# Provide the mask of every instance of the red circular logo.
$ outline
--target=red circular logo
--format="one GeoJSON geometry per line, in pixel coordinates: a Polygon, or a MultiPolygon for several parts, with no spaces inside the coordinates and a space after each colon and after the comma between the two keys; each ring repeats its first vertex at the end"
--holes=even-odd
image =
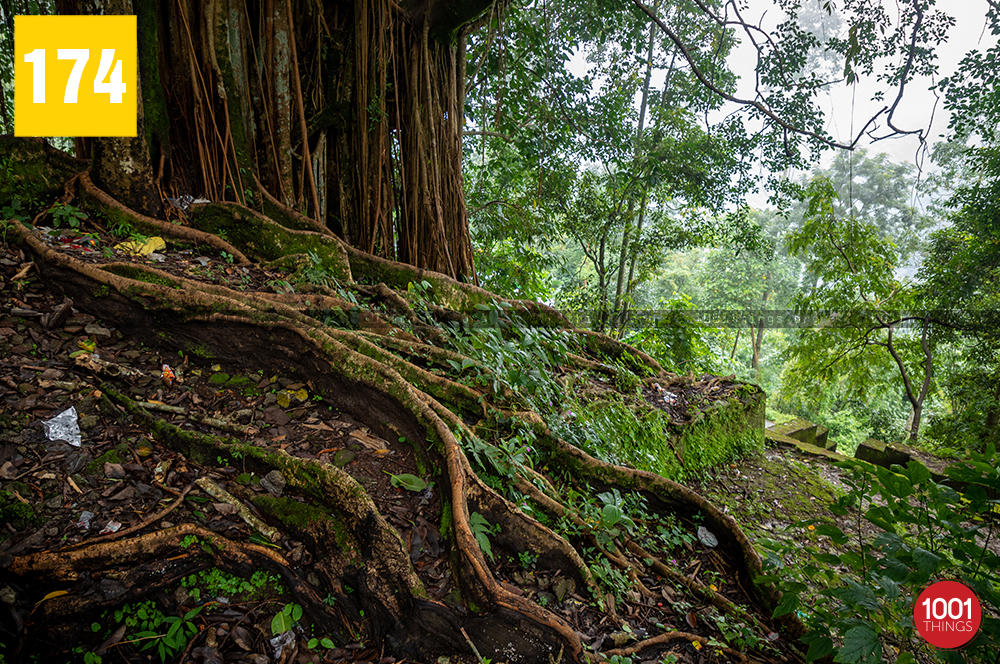
{"type": "Polygon", "coordinates": [[[958,648],[967,644],[976,636],[982,621],[982,609],[978,598],[972,590],[963,584],[955,581],[941,581],[933,584],[922,591],[914,605],[913,616],[918,633],[930,644],[939,648],[948,649],[958,648]]]}

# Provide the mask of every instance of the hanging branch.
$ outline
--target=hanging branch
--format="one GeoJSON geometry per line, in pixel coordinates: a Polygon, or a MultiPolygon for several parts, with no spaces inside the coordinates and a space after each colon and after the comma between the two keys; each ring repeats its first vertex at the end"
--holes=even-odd
{"type": "Polygon", "coordinates": [[[289,40],[293,71],[293,79],[295,84],[297,108],[299,113],[302,138],[302,154],[305,165],[306,174],[309,184],[313,207],[316,220],[322,223],[320,217],[320,209],[317,190],[309,151],[307,127],[298,65],[295,34],[291,0],[286,0],[286,6],[288,14],[289,28],[289,40]]]}

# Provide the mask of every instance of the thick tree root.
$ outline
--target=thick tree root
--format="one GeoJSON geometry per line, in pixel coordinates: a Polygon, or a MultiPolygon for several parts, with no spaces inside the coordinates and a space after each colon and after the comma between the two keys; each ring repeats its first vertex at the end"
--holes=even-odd
{"type": "Polygon", "coordinates": [[[669,631],[648,639],[643,640],[627,647],[608,650],[604,654],[609,657],[615,656],[628,657],[659,646],[675,641],[683,640],[693,644],[698,643],[700,648],[704,648],[708,652],[715,650],[735,658],[741,663],[750,664],[757,664],[757,660],[748,657],[740,651],[729,648],[710,645],[710,639],[692,633],[680,631],[669,631]]]}
{"type": "MultiPolygon", "coordinates": [[[[457,351],[434,345],[444,339],[439,330],[419,339],[374,313],[360,311],[353,330],[323,325],[318,311],[353,308],[336,295],[282,295],[237,292],[222,286],[200,283],[135,263],[91,264],[46,247],[32,232],[17,223],[6,226],[14,240],[36,256],[41,275],[93,314],[109,320],[128,334],[154,333],[183,350],[205,348],[238,370],[265,370],[311,380],[314,390],[383,437],[403,437],[442,486],[452,571],[467,605],[476,605],[478,614],[465,617],[428,598],[400,538],[359,484],[340,468],[224,438],[205,436],[175,427],[102,385],[106,395],[151,430],[158,439],[193,460],[209,463],[219,455],[238,454],[259,474],[280,470],[290,491],[309,500],[317,516],[309,527],[283,520],[280,508],[258,505],[271,521],[310,545],[324,589],[364,618],[369,635],[390,644],[398,655],[417,659],[463,651],[466,633],[484,656],[496,657],[505,639],[519,643],[516,661],[532,662],[561,657],[577,663],[589,659],[579,635],[565,619],[498,581],[476,538],[470,520],[474,511],[502,527],[495,544],[512,553],[540,553],[539,563],[573,580],[603,604],[616,622],[615,609],[574,546],[484,483],[465,456],[468,444],[488,445],[474,436],[479,424],[508,420],[512,395],[479,390],[431,371],[455,364],[489,372],[457,351]],[[344,588],[347,578],[358,591],[352,600],[344,588]]],[[[367,255],[282,210],[303,230],[287,230],[271,220],[240,206],[214,204],[194,210],[189,219],[215,232],[225,230],[234,244],[214,245],[244,260],[273,257],[288,247],[314,241],[344,280],[365,276],[379,285],[368,289],[413,324],[413,307],[393,290],[426,280],[431,283],[441,316],[468,316],[498,300],[485,290],[443,276],[367,255]],[[243,234],[241,224],[252,224],[257,232],[273,231],[277,244],[266,251],[243,234]]],[[[766,608],[776,605],[775,590],[753,584],[762,562],[736,523],[695,492],[655,474],[601,462],[552,434],[537,414],[526,412],[513,415],[534,431],[537,443],[580,490],[638,492],[647,498],[652,508],[702,515],[724,549],[736,557],[740,584],[766,608]]],[[[176,549],[178,537],[195,533],[195,525],[17,559],[10,572],[20,575],[78,574],[81,568],[122,566],[135,552],[151,560],[176,549]]],[[[628,575],[639,593],[648,594],[639,577],[652,573],[664,580],[681,583],[722,611],[735,612],[732,602],[667,566],[635,541],[622,538],[602,545],[590,535],[594,549],[628,575]]],[[[664,376],[662,368],[647,355],[603,335],[574,330],[591,357],[571,356],[570,364],[606,374],[629,371],[642,376],[664,376]]],[[[198,538],[216,537],[216,556],[237,565],[266,564],[279,569],[298,586],[304,602],[322,613],[317,590],[296,580],[279,554],[198,532],[198,538]]],[[[545,476],[523,468],[510,478],[524,495],[546,511],[570,520],[583,533],[587,524],[545,476]]],[[[566,319],[542,305],[513,301],[512,306],[532,324],[563,328],[566,319]]],[[[80,178],[89,198],[133,220],[167,230],[183,228],[137,216],[80,178]]],[[[672,632],[611,653],[627,655],[682,637],[707,645],[704,636],[672,632]]],[[[185,240],[209,243],[204,232],[184,228],[185,240]]],[[[794,617],[785,624],[794,636],[803,633],[794,617]]]]}
{"type": "Polygon", "coordinates": [[[130,209],[97,187],[91,180],[89,171],[82,171],[77,177],[82,189],[83,198],[105,212],[112,219],[123,218],[130,223],[151,234],[158,234],[184,241],[206,245],[231,254],[240,264],[249,265],[250,261],[239,249],[217,236],[184,226],[174,224],[147,216],[130,209]]]}

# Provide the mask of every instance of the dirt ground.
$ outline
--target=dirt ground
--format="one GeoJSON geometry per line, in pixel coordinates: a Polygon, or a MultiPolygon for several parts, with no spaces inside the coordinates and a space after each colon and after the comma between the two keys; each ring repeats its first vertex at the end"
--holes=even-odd
{"type": "MultiPolygon", "coordinates": [[[[179,527],[190,528],[185,549],[155,583],[156,594],[85,619],[72,634],[88,636],[65,652],[71,660],[95,662],[102,656],[109,661],[279,662],[396,662],[383,645],[359,638],[336,641],[296,613],[295,597],[279,577],[262,570],[221,568],[201,553],[207,532],[273,549],[310,578],[309,544],[273,531],[253,508],[253,499],[288,500],[280,472],[258,477],[236,457],[201,466],[156,442],[143,423],[120,407],[107,408],[107,390],[114,390],[185,430],[226,435],[342,467],[362,484],[407,545],[416,572],[434,599],[458,605],[457,590],[448,572],[446,545],[438,528],[440,504],[436,486],[417,483],[418,467],[408,444],[375,436],[364,424],[330,407],[308,384],[282,375],[235,374],[206,358],[155,349],[126,337],[109,321],[96,320],[45,289],[18,251],[0,244],[0,522],[0,642],[8,645],[8,661],[34,661],[13,645],[44,602],[67,593],[105,593],[110,607],[120,589],[113,579],[74,578],[52,586],[27,587],[10,581],[3,570],[15,556],[44,551],[72,552],[83,545],[179,527]],[[52,433],[57,415],[77,424],[79,436],[52,433]],[[170,629],[185,636],[170,643],[151,637],[170,629]]],[[[785,451],[772,450],[706,474],[696,488],[735,517],[752,538],[805,538],[794,523],[826,514],[825,505],[841,487],[835,467],[785,451]]],[[[567,580],[536,573],[531,560],[498,550],[493,571],[507,586],[557,610],[576,627],[589,647],[602,651],[641,637],[646,629],[675,627],[712,634],[709,606],[646,580],[655,597],[633,596],[617,609],[635,633],[613,629],[567,580]]],[[[139,259],[157,261],[157,267],[237,288],[283,290],[283,274],[235,266],[224,257],[209,257],[187,249],[139,259]]],[[[727,578],[728,562],[696,542],[696,524],[677,523],[679,566],[738,602],[742,590],[727,578]]],[[[703,664],[729,661],[723,654],[687,641],[663,650],[662,659],[703,664]]],[[[72,234],[51,239],[78,255],[96,261],[108,258],[99,241],[72,234]]],[[[795,651],[762,616],[763,633],[775,641],[770,661],[792,661],[795,651]]]]}

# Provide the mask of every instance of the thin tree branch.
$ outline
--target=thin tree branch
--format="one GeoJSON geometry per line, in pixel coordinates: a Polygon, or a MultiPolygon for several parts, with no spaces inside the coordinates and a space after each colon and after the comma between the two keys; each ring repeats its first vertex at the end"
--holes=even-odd
{"type": "Polygon", "coordinates": [[[811,138],[831,147],[849,150],[853,149],[854,144],[843,144],[806,129],[800,128],[781,118],[765,106],[761,102],[739,98],[724,91],[709,81],[696,64],[692,55],[685,44],[681,40],[666,24],[661,21],[651,9],[639,0],[632,0],[635,5],[652,19],[682,53],[701,84],[716,94],[729,101],[753,108],[783,128],[794,133],[811,138]]]}

